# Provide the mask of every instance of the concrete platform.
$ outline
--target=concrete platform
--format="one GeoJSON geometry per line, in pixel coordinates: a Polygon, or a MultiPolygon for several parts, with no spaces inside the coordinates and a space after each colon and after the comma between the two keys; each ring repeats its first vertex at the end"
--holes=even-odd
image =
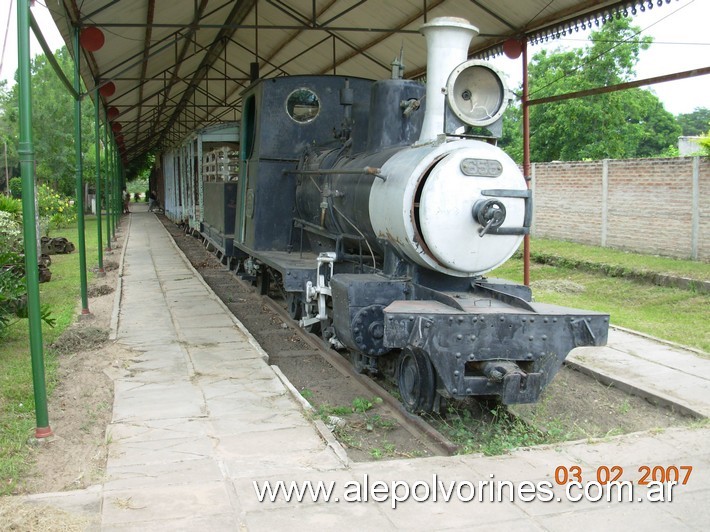
{"type": "Polygon", "coordinates": [[[703,358],[698,353],[630,331],[619,328],[614,328],[609,331],[608,346],[575,349],[567,358],[567,364],[626,391],[646,398],[653,402],[666,405],[685,414],[701,418],[710,418],[710,358],[703,358]]]}
{"type": "MultiPolygon", "coordinates": [[[[191,267],[154,214],[132,213],[124,250],[121,301],[115,321],[117,341],[136,352],[134,362],[115,378],[114,418],[108,429],[109,456],[104,484],[80,491],[32,496],[30,500],[87,516],[89,530],[225,530],[446,530],[497,529],[501,530],[644,529],[702,530],[710,526],[710,432],[707,428],[677,429],[522,450],[501,457],[470,456],[349,463],[340,448],[307,417],[268,361],[268,357],[191,267]],[[589,483],[614,465],[624,469],[621,479],[635,482],[632,501],[571,501],[559,482],[565,474],[589,483]],[[272,502],[259,502],[254,484],[261,490],[266,482],[334,483],[331,501],[286,501],[283,492],[272,502]],[[646,467],[693,467],[687,482],[671,490],[672,501],[649,502],[646,488],[638,485],[646,467]],[[510,481],[501,503],[489,498],[489,482],[510,481]],[[398,503],[383,495],[384,488],[400,495],[415,488],[416,497],[398,503]]],[[[624,372],[630,381],[641,378],[670,394],[680,386],[691,388],[682,394],[698,412],[708,412],[707,383],[709,360],[685,355],[614,332],[608,349],[574,354],[575,363],[610,366],[623,355],[624,372]]],[[[572,488],[571,497],[577,498],[584,491],[572,488]]]]}

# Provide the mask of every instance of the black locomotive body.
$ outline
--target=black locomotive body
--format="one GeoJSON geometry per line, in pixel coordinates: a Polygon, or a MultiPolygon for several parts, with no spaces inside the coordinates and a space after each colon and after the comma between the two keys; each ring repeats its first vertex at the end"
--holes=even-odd
{"type": "MultiPolygon", "coordinates": [[[[404,405],[412,411],[432,410],[438,397],[499,396],[504,404],[536,401],[573,347],[605,344],[609,315],[534,303],[527,287],[484,276],[514,253],[531,224],[532,200],[521,172],[507,154],[488,142],[467,137],[465,125],[481,125],[496,129],[506,91],[499,92],[497,108],[490,108],[491,94],[476,97],[476,87],[491,85],[496,91],[504,86],[486,66],[475,61],[452,68],[466,59],[467,42],[442,65],[449,77],[436,82],[437,72],[427,74],[430,87],[402,79],[376,81],[338,76],[298,76],[259,80],[244,92],[233,257],[243,275],[250,276],[265,294],[273,283],[287,298],[290,313],[302,326],[316,329],[337,349],[346,350],[358,370],[389,373],[397,379],[404,405]]],[[[437,18],[426,26],[437,31],[471,32],[466,21],[437,18]]]]}

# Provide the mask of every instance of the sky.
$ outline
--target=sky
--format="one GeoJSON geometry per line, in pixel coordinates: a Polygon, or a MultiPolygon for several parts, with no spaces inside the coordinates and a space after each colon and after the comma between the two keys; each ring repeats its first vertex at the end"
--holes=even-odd
{"type": "MultiPolygon", "coordinates": [[[[671,3],[643,12],[638,11],[632,23],[642,29],[641,36],[651,35],[654,41],[648,50],[641,51],[635,79],[644,79],[710,66],[710,0],[672,0],[671,3]]],[[[662,101],[666,109],[673,114],[689,113],[698,107],[710,108],[710,74],[693,78],[656,84],[650,87],[662,101]]],[[[541,49],[572,48],[586,45],[588,33],[581,32],[541,45],[530,45],[527,51],[531,57],[541,49]]],[[[522,64],[520,59],[514,60],[500,56],[491,62],[509,76],[509,88],[515,89],[520,85],[522,77],[522,64]]]]}
{"type": "MultiPolygon", "coordinates": [[[[649,50],[642,52],[637,69],[637,79],[649,78],[697,68],[710,66],[710,0],[672,0],[671,3],[638,13],[633,23],[643,29],[642,35],[650,35],[655,39],[649,50]]],[[[710,74],[689,79],[653,85],[652,89],[659,97],[667,110],[673,114],[689,113],[698,107],[710,108],[710,74]]],[[[16,0],[2,0],[0,8],[0,38],[8,31],[0,79],[12,81],[17,67],[17,39],[16,0]]],[[[46,40],[52,49],[58,49],[63,45],[63,41],[48,11],[43,6],[47,0],[38,0],[32,10],[46,40]]],[[[522,68],[520,59],[512,60],[502,56],[492,62],[508,75],[511,90],[517,88],[521,80],[522,68]]],[[[549,48],[585,46],[587,36],[580,31],[571,36],[556,40],[544,45],[549,48]]],[[[43,52],[31,33],[31,53],[35,55],[43,52]]],[[[528,48],[532,57],[543,45],[535,45],[528,48]]]]}

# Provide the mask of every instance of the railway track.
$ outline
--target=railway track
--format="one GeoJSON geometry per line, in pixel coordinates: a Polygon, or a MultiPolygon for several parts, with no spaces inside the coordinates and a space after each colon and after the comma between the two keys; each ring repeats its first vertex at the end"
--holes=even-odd
{"type": "Polygon", "coordinates": [[[686,423],[677,413],[655,407],[644,400],[598,382],[567,367],[563,367],[546,393],[547,400],[539,405],[524,405],[520,408],[509,409],[479,401],[470,401],[448,405],[445,417],[422,418],[408,413],[396,397],[375,379],[357,373],[350,362],[319,337],[300,328],[290,317],[284,300],[272,289],[273,298],[261,295],[264,287],[254,288],[251,283],[238,278],[218,255],[208,250],[200,234],[191,235],[161,216],[166,228],[201,275],[233,313],[250,331],[270,355],[270,363],[277,366],[295,387],[315,408],[314,412],[325,420],[338,406],[342,412],[354,399],[366,398],[377,405],[364,415],[344,413],[348,426],[343,430],[337,428],[333,431],[353,461],[361,461],[384,457],[444,456],[459,452],[482,452],[493,455],[517,447],[619,433],[636,432],[655,427],[675,426],[686,423]],[[362,429],[362,420],[369,417],[391,420],[394,426],[362,429]],[[395,451],[381,453],[382,448],[396,447],[395,451]],[[445,435],[456,438],[455,445],[445,435]],[[363,445],[357,445],[363,435],[363,445]]]}
{"type": "MultiPolygon", "coordinates": [[[[356,372],[350,362],[318,336],[303,329],[289,316],[285,301],[275,296],[261,295],[251,282],[242,279],[207,245],[200,234],[180,229],[167,219],[161,217],[165,226],[193,265],[220,298],[250,331],[270,355],[270,364],[289,356],[290,351],[281,350],[277,342],[280,337],[286,337],[291,344],[296,340],[310,351],[306,356],[317,356],[338,374],[343,386],[349,386],[358,397],[376,398],[378,418],[390,420],[406,433],[406,438],[418,443],[422,453],[417,452],[416,456],[445,456],[454,454],[458,447],[424,419],[407,412],[397,398],[370,377],[356,372]],[[176,238],[178,233],[195,238],[176,238]],[[229,290],[228,283],[233,283],[233,289],[229,290]],[[200,248],[199,254],[195,246],[200,248]]],[[[277,363],[284,374],[290,378],[288,369],[277,363]]],[[[298,350],[294,356],[304,357],[303,350],[298,350]]],[[[401,456],[410,456],[404,452],[401,456]]]]}
{"type": "MultiPolygon", "coordinates": [[[[300,328],[289,316],[286,307],[268,296],[260,296],[263,303],[271,309],[283,319],[291,322],[296,332],[302,340],[316,350],[321,357],[343,375],[355,381],[362,387],[364,392],[380,398],[387,407],[390,415],[415,437],[431,443],[430,449],[436,454],[451,455],[457,450],[457,446],[451,442],[442,434],[423,419],[406,411],[400,402],[375,381],[362,374],[358,374],[347,360],[319,337],[300,328]]],[[[237,282],[243,283],[245,282],[237,278],[237,282]]]]}

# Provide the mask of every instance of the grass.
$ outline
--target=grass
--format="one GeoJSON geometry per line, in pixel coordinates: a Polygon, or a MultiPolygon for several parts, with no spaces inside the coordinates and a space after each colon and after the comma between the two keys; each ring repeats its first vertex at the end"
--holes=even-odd
{"type": "MultiPolygon", "coordinates": [[[[602,274],[561,266],[554,266],[531,263],[531,282],[535,301],[609,313],[612,324],[628,328],[705,351],[710,353],[710,295],[678,288],[657,286],[620,277],[608,277],[602,274]]],[[[513,258],[492,273],[493,276],[522,282],[523,262],[518,258],[513,258]]],[[[708,265],[687,261],[677,261],[691,263],[677,270],[689,271],[696,267],[696,274],[708,265]]],[[[629,254],[629,261],[633,256],[641,264],[648,266],[647,256],[629,254]]],[[[531,247],[537,247],[539,241],[535,240],[531,247]]]]}
{"type": "MultiPolygon", "coordinates": [[[[0,364],[3,370],[0,376],[0,495],[11,494],[16,488],[18,480],[31,461],[31,442],[35,426],[34,399],[27,320],[21,320],[11,325],[8,336],[0,343],[0,364]]],[[[45,349],[45,369],[48,394],[52,391],[56,383],[57,358],[46,347],[58,338],[65,329],[74,322],[80,310],[79,258],[77,229],[75,225],[53,233],[49,236],[64,236],[76,244],[78,250],[68,255],[53,255],[51,268],[52,281],[40,285],[40,299],[42,304],[49,306],[57,324],[53,329],[43,324],[42,332],[45,349]]],[[[85,232],[88,270],[98,264],[97,232],[96,221],[94,216],[85,218],[85,232]]],[[[91,280],[94,275],[89,270],[88,275],[91,280]]],[[[50,427],[52,421],[50,412],[50,427]]]]}
{"type": "Polygon", "coordinates": [[[555,240],[541,239],[535,238],[532,243],[531,250],[533,257],[537,255],[562,257],[569,261],[580,261],[589,263],[609,266],[618,271],[630,271],[658,273],[704,281],[710,280],[710,263],[634,253],[618,250],[555,240]]]}
{"type": "Polygon", "coordinates": [[[563,435],[547,434],[535,428],[509,413],[504,407],[498,406],[479,419],[474,419],[470,411],[466,409],[449,409],[447,417],[436,420],[439,430],[458,446],[458,454],[482,453],[488,456],[499,455],[517,448],[556,442],[565,439],[563,435]]]}

